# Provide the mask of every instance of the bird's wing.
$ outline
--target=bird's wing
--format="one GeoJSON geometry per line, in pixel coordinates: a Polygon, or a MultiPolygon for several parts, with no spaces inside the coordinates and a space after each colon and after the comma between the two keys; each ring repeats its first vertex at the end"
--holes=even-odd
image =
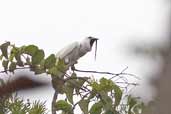
{"type": "Polygon", "coordinates": [[[72,51],[76,49],[79,47],[79,43],[77,42],[73,42],[75,43],[72,43],[69,45],[60,50],[56,55],[58,57],[62,59],[64,59],[64,58],[74,52],[72,51]]]}

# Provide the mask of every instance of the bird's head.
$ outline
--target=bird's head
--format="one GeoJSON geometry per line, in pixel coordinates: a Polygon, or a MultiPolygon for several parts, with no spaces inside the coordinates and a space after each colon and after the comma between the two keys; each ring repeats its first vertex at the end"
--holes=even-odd
{"type": "MultiPolygon", "coordinates": [[[[82,52],[84,49],[85,54],[86,53],[92,50],[92,48],[95,41],[96,43],[96,48],[95,52],[96,53],[97,48],[97,42],[98,38],[96,38],[89,36],[90,37],[86,37],[81,43],[81,46],[82,50],[81,48],[82,52]]],[[[97,55],[95,54],[95,56],[97,55]]]]}
{"type": "Polygon", "coordinates": [[[86,37],[81,43],[82,47],[87,51],[91,51],[91,50],[93,46],[94,42],[97,42],[98,38],[96,38],[89,36],[90,37],[86,37]]]}
{"type": "Polygon", "coordinates": [[[89,40],[90,45],[91,49],[92,47],[95,41],[96,43],[98,39],[99,38],[95,38],[90,36],[86,38],[90,39],[89,40]]]}

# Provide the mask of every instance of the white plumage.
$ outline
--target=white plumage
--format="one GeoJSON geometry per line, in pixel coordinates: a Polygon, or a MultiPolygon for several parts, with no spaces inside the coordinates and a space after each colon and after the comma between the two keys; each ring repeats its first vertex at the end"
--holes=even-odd
{"type": "Polygon", "coordinates": [[[63,59],[66,65],[67,65],[67,69],[77,63],[77,61],[80,57],[84,56],[87,52],[91,51],[93,45],[96,40],[96,43],[98,39],[96,38],[90,37],[88,37],[84,39],[80,42],[76,42],[72,43],[69,45],[60,50],[56,55],[58,58],[63,59]]]}

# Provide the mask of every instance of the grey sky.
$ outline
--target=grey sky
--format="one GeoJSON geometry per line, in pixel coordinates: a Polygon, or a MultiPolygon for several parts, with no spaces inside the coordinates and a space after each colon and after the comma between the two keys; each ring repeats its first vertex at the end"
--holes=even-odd
{"type": "MultiPolygon", "coordinates": [[[[90,35],[99,38],[98,47],[97,59],[98,60],[94,61],[94,52],[89,53],[79,61],[79,65],[76,66],[81,69],[87,69],[100,70],[114,72],[119,72],[127,66],[129,67],[128,72],[136,74],[144,77],[140,77],[146,80],[145,75],[150,73],[151,68],[156,68],[149,65],[144,68],[144,64],[149,64],[149,61],[142,59],[133,57],[127,53],[126,45],[135,41],[143,42],[144,41],[159,43],[162,42],[166,34],[164,34],[166,30],[166,17],[168,13],[168,8],[162,0],[84,0],[28,0],[0,0],[0,43],[6,41],[10,41],[16,45],[33,44],[37,45],[41,48],[45,50],[46,56],[52,53],[55,53],[59,50],[64,46],[74,41],[80,40],[90,35]],[[143,68],[143,72],[141,71],[143,68]]],[[[43,101],[46,96],[47,100],[51,99],[53,92],[52,88],[48,88],[51,90],[44,89],[41,93],[35,91],[35,98],[41,98],[43,101]]],[[[146,97],[146,95],[142,95],[147,89],[138,92],[140,96],[146,97]]],[[[27,94],[29,97],[29,91],[27,94]]],[[[150,97],[152,95],[147,95],[150,97]]]]}

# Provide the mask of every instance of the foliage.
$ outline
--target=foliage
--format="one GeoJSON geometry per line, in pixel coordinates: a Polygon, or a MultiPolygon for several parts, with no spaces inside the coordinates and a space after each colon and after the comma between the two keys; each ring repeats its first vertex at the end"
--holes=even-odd
{"type": "MultiPolygon", "coordinates": [[[[20,69],[29,69],[36,74],[48,73],[52,78],[54,82],[55,87],[58,91],[58,94],[62,94],[66,96],[66,100],[57,100],[55,105],[56,111],[62,111],[62,114],[73,114],[76,107],[78,105],[84,114],[139,114],[142,110],[144,105],[137,99],[126,94],[125,90],[118,85],[117,82],[113,81],[111,77],[110,79],[104,77],[99,80],[95,80],[89,77],[80,77],[74,72],[71,76],[67,74],[63,76],[59,74],[66,72],[67,68],[63,60],[56,58],[54,54],[49,55],[46,59],[43,50],[34,45],[29,45],[17,47],[9,42],[0,45],[1,52],[0,56],[0,60],[4,69],[1,73],[15,73],[15,70],[20,69]],[[75,96],[81,99],[75,99],[74,95],[75,96]]],[[[26,114],[27,112],[30,114],[45,114],[47,109],[45,107],[45,103],[39,102],[41,101],[36,101],[32,103],[24,103],[24,101],[17,97],[13,97],[10,95],[4,95],[0,100],[0,114],[11,112],[13,114],[26,114]]],[[[0,83],[4,83],[3,81],[0,83]]]]}
{"type": "MultiPolygon", "coordinates": [[[[39,101],[35,101],[31,102],[28,100],[26,103],[23,99],[19,98],[17,94],[8,94],[4,96],[0,96],[0,114],[47,114],[47,108],[45,107],[45,103],[39,101]]],[[[5,84],[5,83],[1,78],[0,84],[1,86],[5,84]]]]}
{"type": "Polygon", "coordinates": [[[72,112],[72,107],[68,102],[63,100],[60,100],[56,102],[56,106],[55,104],[57,110],[62,110],[65,114],[69,114],[70,112],[70,114],[74,112],[72,112]]]}

